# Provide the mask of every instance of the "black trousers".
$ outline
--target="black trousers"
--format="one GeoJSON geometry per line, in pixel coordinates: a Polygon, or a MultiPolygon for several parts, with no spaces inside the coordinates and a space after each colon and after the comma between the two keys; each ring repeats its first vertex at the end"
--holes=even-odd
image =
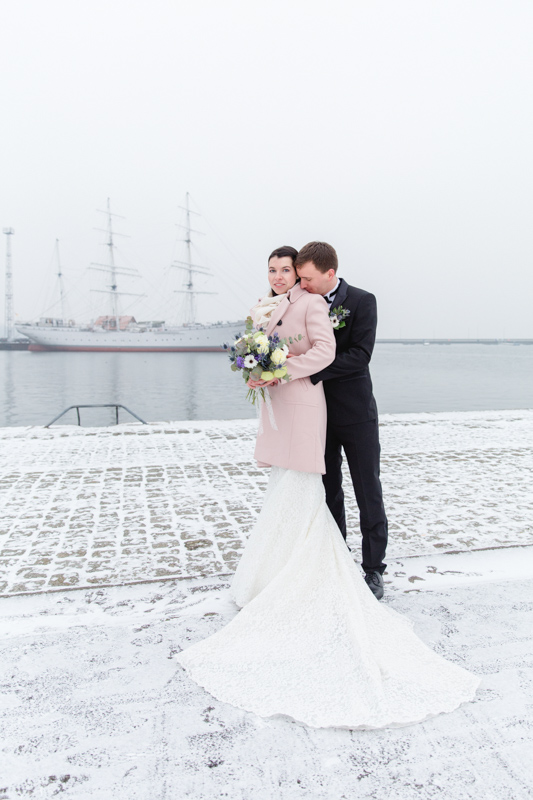
{"type": "Polygon", "coordinates": [[[325,455],[326,473],[323,477],[327,504],[343,535],[346,540],[346,521],[343,489],[342,484],[342,448],[345,452],[359,510],[360,526],[362,537],[362,565],[365,572],[377,571],[382,574],[386,566],[384,562],[388,533],[388,525],[383,502],[380,478],[380,449],[377,419],[344,426],[337,426],[328,424],[325,455]]]}

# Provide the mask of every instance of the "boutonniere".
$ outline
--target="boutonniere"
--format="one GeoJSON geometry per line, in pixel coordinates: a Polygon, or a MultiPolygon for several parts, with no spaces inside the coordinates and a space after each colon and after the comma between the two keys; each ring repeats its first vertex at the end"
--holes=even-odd
{"type": "Polygon", "coordinates": [[[350,314],[350,309],[345,309],[341,306],[331,309],[329,313],[329,317],[333,327],[336,330],[345,327],[346,323],[345,321],[350,314]]]}

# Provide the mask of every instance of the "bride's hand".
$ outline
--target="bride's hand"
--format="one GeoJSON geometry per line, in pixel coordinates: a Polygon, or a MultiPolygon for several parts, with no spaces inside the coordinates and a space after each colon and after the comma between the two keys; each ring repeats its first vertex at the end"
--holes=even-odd
{"type": "Polygon", "coordinates": [[[266,382],[262,380],[254,380],[249,378],[247,382],[247,386],[252,389],[259,388],[263,388],[269,386],[274,386],[279,383],[279,379],[273,379],[270,381],[266,382]]]}

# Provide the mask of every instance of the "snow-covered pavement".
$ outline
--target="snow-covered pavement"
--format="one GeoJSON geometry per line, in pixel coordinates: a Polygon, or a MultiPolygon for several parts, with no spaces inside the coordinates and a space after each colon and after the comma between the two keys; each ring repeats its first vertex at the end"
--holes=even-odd
{"type": "MultiPolygon", "coordinates": [[[[178,650],[218,629],[237,612],[227,594],[227,581],[260,505],[267,474],[252,465],[254,421],[179,423],[99,429],[0,429],[0,487],[4,499],[0,535],[0,800],[65,796],[74,800],[200,800],[223,797],[233,800],[359,800],[471,800],[523,800],[533,795],[533,411],[387,416],[382,420],[383,480],[391,530],[386,602],[412,619],[419,635],[437,651],[484,677],[476,700],[454,712],[408,728],[378,731],[315,730],[280,718],[265,720],[220,703],[189,681],[172,657],[178,650]]],[[[349,542],[358,557],[358,540],[349,542]]],[[[348,513],[354,527],[353,502],[348,513]]]]}
{"type": "MultiPolygon", "coordinates": [[[[72,427],[0,429],[0,490],[3,500],[0,540],[0,595],[75,586],[105,585],[161,578],[221,575],[233,572],[246,536],[260,508],[268,472],[256,468],[253,459],[255,420],[152,424],[93,429],[72,427]]],[[[533,410],[442,414],[387,415],[381,420],[382,468],[385,501],[390,522],[389,558],[454,550],[533,543],[533,410]]],[[[353,493],[348,492],[348,526],[355,531],[357,514],[353,493]]],[[[352,536],[350,546],[358,553],[359,538],[352,536]]]]}
{"type": "Polygon", "coordinates": [[[185,579],[146,585],[50,593],[4,598],[0,606],[1,677],[2,693],[0,716],[2,730],[0,798],[53,798],[60,794],[79,800],[211,800],[218,797],[234,800],[349,800],[365,798],[376,800],[471,800],[526,800],[533,785],[533,735],[532,714],[533,692],[533,582],[528,580],[453,585],[453,575],[448,575],[447,587],[411,593],[390,584],[386,602],[414,621],[416,632],[437,651],[484,677],[475,701],[453,712],[408,728],[374,731],[316,730],[282,719],[262,719],[217,701],[189,680],[172,658],[180,648],[217,630],[235,614],[224,579],[185,579]]]}

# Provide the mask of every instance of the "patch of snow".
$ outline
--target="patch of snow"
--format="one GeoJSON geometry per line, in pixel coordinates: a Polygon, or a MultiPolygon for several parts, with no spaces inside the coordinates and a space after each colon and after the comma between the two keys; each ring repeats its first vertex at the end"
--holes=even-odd
{"type": "MultiPolygon", "coordinates": [[[[52,798],[60,794],[80,800],[141,800],[226,797],[238,800],[348,799],[429,800],[436,798],[502,800],[526,800],[533,784],[531,707],[533,702],[533,669],[531,643],[533,624],[533,580],[494,581],[489,562],[467,563],[463,555],[439,557],[435,565],[453,575],[490,570],[483,584],[459,578],[454,586],[432,586],[432,591],[406,592],[403,577],[395,577],[393,567],[385,601],[413,621],[418,635],[440,653],[484,677],[476,700],[451,713],[408,728],[374,731],[316,730],[279,718],[262,719],[219,702],[190,681],[174,661],[174,654],[188,643],[209,635],[231,619],[237,611],[228,598],[227,585],[219,579],[176,581],[159,584],[4,598],[0,606],[2,636],[0,661],[2,745],[0,796],[13,800],[18,797],[52,798]]],[[[406,572],[420,573],[421,562],[406,572]]]]}

